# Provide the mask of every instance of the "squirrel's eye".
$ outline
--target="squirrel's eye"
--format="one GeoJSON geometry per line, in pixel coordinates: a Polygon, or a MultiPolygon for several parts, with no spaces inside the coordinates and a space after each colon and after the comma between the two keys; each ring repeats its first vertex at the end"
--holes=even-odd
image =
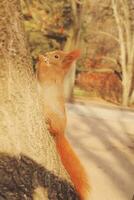
{"type": "Polygon", "coordinates": [[[60,57],[57,55],[55,55],[55,58],[58,59],[60,57]]]}

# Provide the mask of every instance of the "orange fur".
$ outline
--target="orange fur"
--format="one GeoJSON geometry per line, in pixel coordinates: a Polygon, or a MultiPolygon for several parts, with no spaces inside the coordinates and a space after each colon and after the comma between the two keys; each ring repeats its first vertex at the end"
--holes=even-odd
{"type": "Polygon", "coordinates": [[[61,158],[61,160],[69,175],[79,195],[81,200],[85,200],[89,187],[86,174],[84,169],[77,156],[71,147],[64,135],[65,130],[66,126],[66,115],[65,110],[64,93],[63,84],[64,78],[66,74],[71,66],[72,62],[77,59],[80,55],[80,50],[76,50],[69,53],[66,53],[62,51],[56,51],[48,53],[44,56],[40,54],[39,59],[37,66],[36,76],[40,85],[40,91],[42,95],[44,106],[44,110],[46,122],[48,126],[49,131],[54,137],[56,144],[57,149],[61,158]]]}
{"type": "Polygon", "coordinates": [[[88,183],[87,176],[83,167],[78,157],[73,150],[71,146],[63,134],[59,134],[61,135],[55,138],[56,142],[57,149],[60,155],[62,162],[70,176],[73,183],[79,195],[81,200],[87,199],[86,198],[86,197],[89,191],[89,187],[88,183]]]}

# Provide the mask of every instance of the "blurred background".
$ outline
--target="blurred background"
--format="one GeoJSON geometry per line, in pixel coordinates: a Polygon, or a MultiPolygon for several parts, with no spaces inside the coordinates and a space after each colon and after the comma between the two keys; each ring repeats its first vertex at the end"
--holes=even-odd
{"type": "Polygon", "coordinates": [[[73,101],[77,100],[80,101],[96,101],[105,104],[111,103],[120,106],[128,106],[134,109],[134,2],[131,0],[66,0],[60,0],[56,1],[52,0],[21,0],[23,12],[25,28],[30,46],[30,49],[33,61],[33,66],[35,66],[35,61],[38,55],[45,52],[60,49],[67,51],[70,51],[74,49],[81,49],[81,57],[72,67],[65,81],[65,94],[67,99],[73,101]]]}

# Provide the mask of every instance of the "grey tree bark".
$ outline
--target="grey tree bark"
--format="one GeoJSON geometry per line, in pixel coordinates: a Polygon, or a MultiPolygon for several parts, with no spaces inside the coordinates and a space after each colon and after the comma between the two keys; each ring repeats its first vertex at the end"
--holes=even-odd
{"type": "Polygon", "coordinates": [[[37,85],[32,68],[26,40],[23,27],[21,14],[20,3],[18,0],[1,0],[0,3],[0,200],[20,200],[25,199],[29,200],[46,199],[56,200],[61,199],[69,199],[75,200],[79,199],[61,162],[56,151],[55,145],[52,138],[46,128],[42,106],[41,100],[37,92],[37,85]]]}

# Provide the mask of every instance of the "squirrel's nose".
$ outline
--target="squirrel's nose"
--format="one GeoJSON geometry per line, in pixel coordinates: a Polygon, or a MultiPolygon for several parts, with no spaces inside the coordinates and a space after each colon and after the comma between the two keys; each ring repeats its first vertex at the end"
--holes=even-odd
{"type": "Polygon", "coordinates": [[[40,54],[37,58],[37,62],[43,62],[47,64],[49,64],[49,60],[48,60],[47,56],[40,54]]]}

